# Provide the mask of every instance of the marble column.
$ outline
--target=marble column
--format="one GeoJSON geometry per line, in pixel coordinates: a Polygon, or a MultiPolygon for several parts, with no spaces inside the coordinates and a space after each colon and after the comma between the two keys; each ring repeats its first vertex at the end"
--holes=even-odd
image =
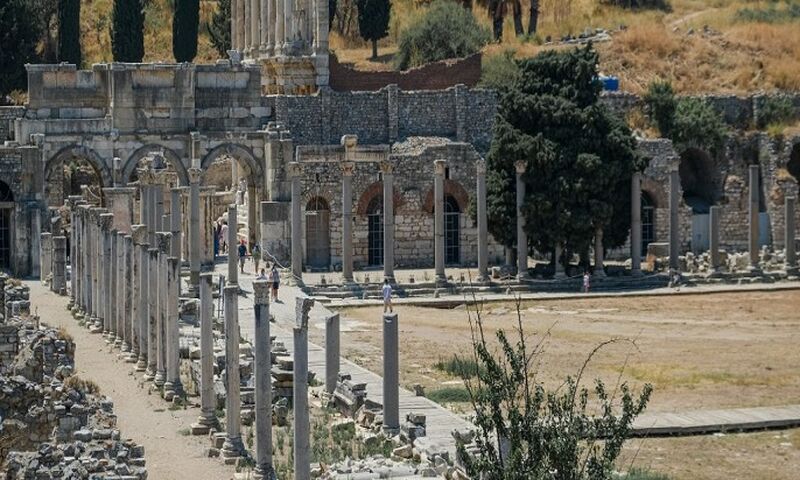
{"type": "Polygon", "coordinates": [[[796,197],[786,195],[784,208],[785,212],[785,227],[784,234],[785,256],[785,269],[788,274],[793,275],[798,275],[798,269],[796,251],[796,232],[795,217],[796,197]]]}
{"type": "Polygon", "coordinates": [[[636,172],[632,175],[631,186],[631,238],[630,242],[631,258],[631,272],[632,276],[641,276],[642,240],[641,207],[641,181],[642,173],[636,172]]]}
{"type": "Polygon", "coordinates": [[[148,254],[147,271],[143,277],[143,281],[147,280],[147,287],[149,290],[147,297],[148,301],[147,336],[147,364],[145,376],[145,380],[154,380],[157,371],[158,363],[158,313],[159,271],[158,264],[159,250],[155,248],[148,248],[148,254]]]}
{"type": "Polygon", "coordinates": [[[752,272],[760,272],[759,264],[760,258],[759,238],[760,234],[759,215],[759,199],[760,195],[759,180],[759,165],[749,165],[749,245],[750,265],[749,270],[752,272]]]}
{"type": "Polygon", "coordinates": [[[164,386],[164,398],[170,402],[175,396],[180,397],[183,392],[180,376],[180,368],[179,343],[180,339],[178,303],[178,287],[180,279],[180,261],[175,257],[168,257],[167,262],[167,293],[166,342],[166,378],[164,386]]]}
{"type": "Polygon", "coordinates": [[[118,268],[119,264],[118,251],[118,241],[117,243],[118,232],[114,229],[112,224],[112,229],[108,234],[108,240],[110,248],[110,256],[108,260],[108,274],[104,298],[105,304],[105,318],[103,335],[106,336],[106,342],[114,346],[116,339],[118,317],[117,312],[118,282],[118,268]]]}
{"type": "Polygon", "coordinates": [[[604,258],[603,231],[602,227],[595,227],[595,233],[594,258],[595,264],[593,276],[597,278],[602,278],[606,276],[604,269],[604,258]]]}
{"type": "Polygon", "coordinates": [[[174,188],[170,190],[171,196],[171,203],[170,218],[171,226],[170,231],[172,235],[172,243],[170,256],[177,258],[180,264],[183,258],[182,245],[182,197],[182,188],[174,188]]]}
{"type": "Polygon", "coordinates": [[[67,239],[63,236],[52,237],[53,267],[51,289],[59,295],[65,295],[67,286],[66,281],[66,255],[67,251],[66,244],[67,239]]]}
{"type": "Polygon", "coordinates": [[[260,0],[260,27],[259,31],[260,35],[260,52],[261,56],[270,55],[271,44],[270,41],[270,35],[273,25],[270,24],[270,4],[269,0],[260,0]]]}
{"type": "MultiPolygon", "coordinates": [[[[48,232],[44,232],[40,234],[40,250],[39,254],[40,258],[40,280],[43,284],[47,281],[47,277],[52,273],[52,247],[53,249],[52,234],[48,232]]],[[[55,291],[52,287],[52,282],[51,285],[51,289],[55,291]]]]}
{"type": "Polygon", "coordinates": [[[134,300],[135,294],[132,234],[123,236],[123,262],[124,266],[123,289],[122,293],[123,297],[123,330],[121,351],[125,353],[126,362],[131,362],[135,361],[136,357],[131,357],[133,340],[133,322],[135,307],[134,300]]]}
{"type": "Polygon", "coordinates": [[[128,288],[125,280],[127,273],[125,249],[125,240],[126,232],[118,231],[115,238],[117,253],[117,267],[115,271],[116,278],[116,282],[114,304],[114,323],[115,327],[114,346],[118,348],[122,348],[125,336],[125,319],[127,310],[125,299],[127,295],[128,288]]]}
{"type": "Polygon", "coordinates": [[[380,165],[382,175],[383,197],[383,216],[384,224],[383,239],[384,271],[384,279],[391,283],[395,283],[394,274],[394,211],[393,164],[388,161],[383,161],[380,165]]]}
{"type": "Polygon", "coordinates": [[[296,36],[296,32],[294,28],[294,0],[284,0],[284,15],[283,19],[284,23],[284,39],[282,51],[284,55],[291,55],[293,52],[293,43],[296,36]]]}
{"type": "Polygon", "coordinates": [[[679,219],[679,196],[680,182],[679,173],[677,167],[673,167],[670,172],[669,181],[669,264],[670,271],[679,271],[680,236],[679,219]]]}
{"type": "MultiPolygon", "coordinates": [[[[131,254],[131,296],[130,325],[130,362],[136,363],[135,370],[139,370],[139,361],[142,360],[141,368],[143,372],[146,365],[144,358],[142,347],[143,344],[142,325],[147,325],[142,314],[143,303],[142,299],[143,295],[141,280],[143,260],[141,254],[142,249],[141,244],[146,241],[146,226],[139,224],[132,225],[130,256],[131,254]]],[[[146,256],[146,248],[144,251],[146,256]]]]}
{"type": "Polygon", "coordinates": [[[255,379],[255,420],[256,462],[255,473],[263,478],[272,479],[274,475],[272,460],[272,402],[270,321],[269,306],[269,283],[265,280],[257,280],[253,282],[255,317],[254,373],[255,379]]]}
{"type": "Polygon", "coordinates": [[[154,383],[158,388],[162,388],[166,380],[167,354],[166,350],[167,346],[166,335],[167,329],[166,325],[168,321],[167,314],[169,299],[169,295],[167,281],[167,260],[171,243],[171,234],[168,232],[157,232],[158,250],[156,272],[157,270],[157,279],[155,283],[158,285],[156,324],[156,374],[154,379],[154,383]]]}
{"type": "Polygon", "coordinates": [[[259,27],[261,16],[260,6],[261,0],[250,0],[250,27],[251,31],[250,38],[249,50],[251,58],[257,58],[260,41],[260,31],[259,27]]]}
{"type": "Polygon", "coordinates": [[[226,399],[225,403],[226,409],[226,435],[222,449],[222,456],[227,459],[243,456],[245,451],[241,436],[240,397],[239,345],[238,300],[239,287],[235,284],[229,284],[224,287],[225,338],[226,352],[226,360],[225,364],[226,376],[226,399]]]}
{"type": "Polygon", "coordinates": [[[200,341],[201,359],[201,378],[200,385],[201,411],[196,424],[192,424],[192,433],[196,435],[207,434],[211,428],[217,428],[218,422],[215,413],[215,406],[216,400],[214,390],[214,355],[213,312],[214,308],[212,286],[213,275],[210,273],[200,275],[200,306],[200,323],[201,337],[200,341]]]}
{"type": "Polygon", "coordinates": [[[398,433],[400,428],[399,415],[399,349],[398,326],[398,315],[395,313],[383,314],[383,351],[384,355],[383,364],[383,428],[387,435],[392,436],[398,433]]]}
{"type": "Polygon", "coordinates": [[[302,197],[301,184],[302,166],[297,162],[291,162],[288,167],[289,175],[291,179],[291,253],[292,275],[296,283],[302,285],[302,263],[303,259],[302,244],[302,197]]]}
{"type": "Polygon", "coordinates": [[[709,237],[710,243],[710,253],[709,257],[710,263],[710,275],[718,274],[720,270],[719,239],[719,230],[721,207],[719,206],[711,206],[709,212],[709,221],[710,233],[709,237]]]}
{"type": "Polygon", "coordinates": [[[489,281],[488,265],[488,227],[486,177],[486,161],[480,158],[476,163],[476,170],[477,184],[476,188],[477,198],[477,225],[478,235],[477,244],[478,266],[478,275],[477,282],[481,283],[485,283],[489,281]]]}
{"type": "Polygon", "coordinates": [[[446,164],[445,160],[440,159],[434,161],[434,250],[435,278],[436,284],[445,284],[447,280],[445,272],[445,261],[444,252],[445,248],[444,227],[444,179],[446,164]]]}
{"type": "Polygon", "coordinates": [[[230,19],[231,23],[230,32],[231,46],[232,50],[239,50],[238,39],[238,29],[237,8],[238,8],[237,4],[239,0],[231,0],[231,10],[230,19]]]}
{"type": "Polygon", "coordinates": [[[274,55],[279,56],[283,53],[285,40],[284,5],[284,0],[271,0],[274,4],[276,13],[274,18],[275,22],[274,27],[274,55]]]}
{"type": "Polygon", "coordinates": [[[294,472],[296,480],[310,480],[310,429],[308,399],[308,318],[309,312],[315,300],[307,298],[296,298],[296,324],[293,330],[294,345],[293,370],[293,388],[294,436],[293,440],[294,450],[294,472]]]}
{"type": "Polygon", "coordinates": [[[110,310],[112,295],[111,296],[112,276],[112,240],[111,242],[113,219],[113,214],[107,213],[101,215],[101,220],[102,224],[100,233],[102,245],[102,262],[99,269],[101,273],[101,277],[99,289],[98,302],[100,307],[98,311],[98,323],[95,325],[97,333],[108,334],[111,320],[110,310]]]}
{"type": "Polygon", "coordinates": [[[149,346],[150,298],[150,260],[149,245],[147,242],[147,233],[145,228],[144,234],[137,245],[138,273],[137,277],[138,287],[138,303],[137,307],[138,327],[138,357],[136,367],[136,371],[143,372],[147,369],[148,364],[149,346]]]}
{"type": "Polygon", "coordinates": [[[73,204],[70,216],[70,232],[69,263],[71,271],[70,277],[69,288],[70,301],[67,307],[74,313],[76,310],[76,297],[78,285],[77,277],[79,273],[79,267],[76,260],[76,244],[79,240],[79,236],[77,232],[78,226],[78,221],[76,211],[77,205],[73,204]]]}
{"type": "Polygon", "coordinates": [[[191,168],[189,171],[190,184],[189,215],[189,252],[190,274],[190,281],[189,292],[190,296],[195,297],[199,296],[199,286],[201,266],[201,241],[200,218],[200,184],[202,172],[201,168],[191,168]]]}
{"type": "Polygon", "coordinates": [[[333,394],[335,389],[340,369],[340,315],[336,313],[327,317],[325,323],[325,384],[325,391],[329,394],[333,394]]]}
{"type": "Polygon", "coordinates": [[[315,53],[318,55],[327,55],[329,50],[329,33],[330,15],[336,14],[333,12],[329,12],[328,4],[328,0],[313,0],[316,4],[316,23],[315,27],[316,31],[315,39],[315,53]]]}
{"type": "Polygon", "coordinates": [[[517,244],[517,279],[520,281],[530,280],[528,269],[528,243],[527,234],[525,231],[525,218],[523,210],[525,202],[526,189],[523,177],[526,171],[527,166],[527,162],[523,161],[515,161],[516,187],[517,244]]]}
{"type": "Polygon", "coordinates": [[[228,278],[227,282],[230,284],[238,284],[238,240],[237,230],[238,226],[237,211],[237,206],[234,204],[228,206],[228,278]]]}
{"type": "Polygon", "coordinates": [[[345,161],[340,164],[342,175],[342,275],[343,283],[347,284],[353,282],[353,245],[352,241],[353,234],[352,230],[353,226],[352,213],[352,183],[355,166],[354,162],[345,161]]]}

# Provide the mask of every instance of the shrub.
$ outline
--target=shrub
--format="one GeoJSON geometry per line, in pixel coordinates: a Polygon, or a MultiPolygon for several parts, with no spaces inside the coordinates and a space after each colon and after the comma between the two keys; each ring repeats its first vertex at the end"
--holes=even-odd
{"type": "Polygon", "coordinates": [[[673,131],[670,137],[678,147],[680,151],[690,147],[698,147],[713,152],[717,152],[722,148],[727,132],[727,128],[722,119],[721,115],[717,112],[707,103],[701,99],[687,97],[679,100],[676,108],[673,131]]]}
{"type": "Polygon", "coordinates": [[[501,54],[484,57],[482,64],[482,70],[480,86],[500,90],[510,88],[520,76],[520,71],[517,63],[514,58],[514,50],[505,50],[501,54]]]}
{"type": "Polygon", "coordinates": [[[447,360],[441,359],[433,366],[438,370],[445,372],[453,376],[464,379],[468,379],[477,376],[479,372],[479,367],[477,363],[474,359],[466,359],[455,355],[447,360]]]}
{"type": "Polygon", "coordinates": [[[772,125],[778,125],[790,122],[796,117],[795,110],[791,101],[785,97],[767,97],[759,110],[757,120],[757,128],[764,129],[772,125]]]}
{"type": "Polygon", "coordinates": [[[627,9],[646,9],[661,10],[667,12],[672,11],[672,8],[668,0],[601,0],[601,3],[627,9]]]}
{"type": "Polygon", "coordinates": [[[668,81],[654,81],[649,85],[648,90],[643,99],[646,106],[646,112],[655,123],[660,133],[664,137],[669,137],[672,132],[676,109],[678,103],[671,85],[668,81]]]}
{"type": "Polygon", "coordinates": [[[478,52],[491,39],[488,31],[477,23],[472,13],[457,3],[443,0],[438,0],[430,6],[422,17],[400,34],[399,49],[396,58],[397,68],[406,69],[441,60],[467,56],[478,52]]]}
{"type": "Polygon", "coordinates": [[[465,387],[445,387],[439,389],[430,391],[426,395],[427,398],[437,403],[465,403],[470,401],[470,393],[465,387]]]}
{"type": "Polygon", "coordinates": [[[755,22],[768,23],[777,23],[794,21],[800,17],[800,3],[787,3],[786,8],[776,8],[776,3],[772,3],[765,8],[755,8],[757,9],[745,8],[739,9],[734,16],[734,21],[745,23],[755,22]]]}

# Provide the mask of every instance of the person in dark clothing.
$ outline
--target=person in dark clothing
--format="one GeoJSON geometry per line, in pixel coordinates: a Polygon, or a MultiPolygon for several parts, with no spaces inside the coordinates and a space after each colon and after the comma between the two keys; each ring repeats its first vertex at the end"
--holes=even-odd
{"type": "Polygon", "coordinates": [[[244,271],[244,267],[247,254],[247,248],[243,239],[238,246],[238,252],[240,268],[240,271],[243,275],[244,271]]]}

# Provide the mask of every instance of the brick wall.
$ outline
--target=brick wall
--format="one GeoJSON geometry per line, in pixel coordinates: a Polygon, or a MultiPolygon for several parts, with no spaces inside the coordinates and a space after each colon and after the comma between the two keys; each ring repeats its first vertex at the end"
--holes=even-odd
{"type": "Polygon", "coordinates": [[[359,71],[353,68],[351,64],[344,64],[339,62],[335,55],[330,55],[330,85],[333,90],[346,92],[351,91],[376,91],[389,85],[395,84],[404,90],[439,90],[448,88],[459,84],[463,84],[471,87],[477,85],[481,76],[481,61],[482,55],[479,53],[468,57],[431,63],[424,66],[404,71],[391,71],[373,72],[359,71]]]}

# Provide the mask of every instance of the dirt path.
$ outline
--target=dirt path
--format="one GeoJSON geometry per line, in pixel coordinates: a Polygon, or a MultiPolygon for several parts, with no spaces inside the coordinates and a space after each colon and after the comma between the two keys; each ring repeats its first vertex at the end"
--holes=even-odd
{"type": "Polygon", "coordinates": [[[718,10],[717,8],[710,8],[690,13],[681,17],[669,23],[669,28],[674,28],[687,23],[692,20],[708,13],[718,10]]]}
{"type": "Polygon", "coordinates": [[[145,453],[149,478],[161,480],[181,479],[204,480],[223,480],[233,478],[233,467],[225,467],[220,460],[206,457],[205,453],[210,445],[208,438],[182,435],[197,418],[200,409],[194,408],[170,411],[167,403],[154,394],[150,395],[142,385],[140,374],[134,375],[130,365],[117,359],[117,352],[111,352],[101,336],[91,334],[77,323],[65,309],[67,299],[54,294],[41,285],[39,281],[29,281],[32,305],[38,312],[42,322],[55,327],[63,327],[74,338],[76,345],[76,374],[97,383],[102,393],[113,399],[119,427],[124,438],[131,438],[145,447],[145,453]]]}

